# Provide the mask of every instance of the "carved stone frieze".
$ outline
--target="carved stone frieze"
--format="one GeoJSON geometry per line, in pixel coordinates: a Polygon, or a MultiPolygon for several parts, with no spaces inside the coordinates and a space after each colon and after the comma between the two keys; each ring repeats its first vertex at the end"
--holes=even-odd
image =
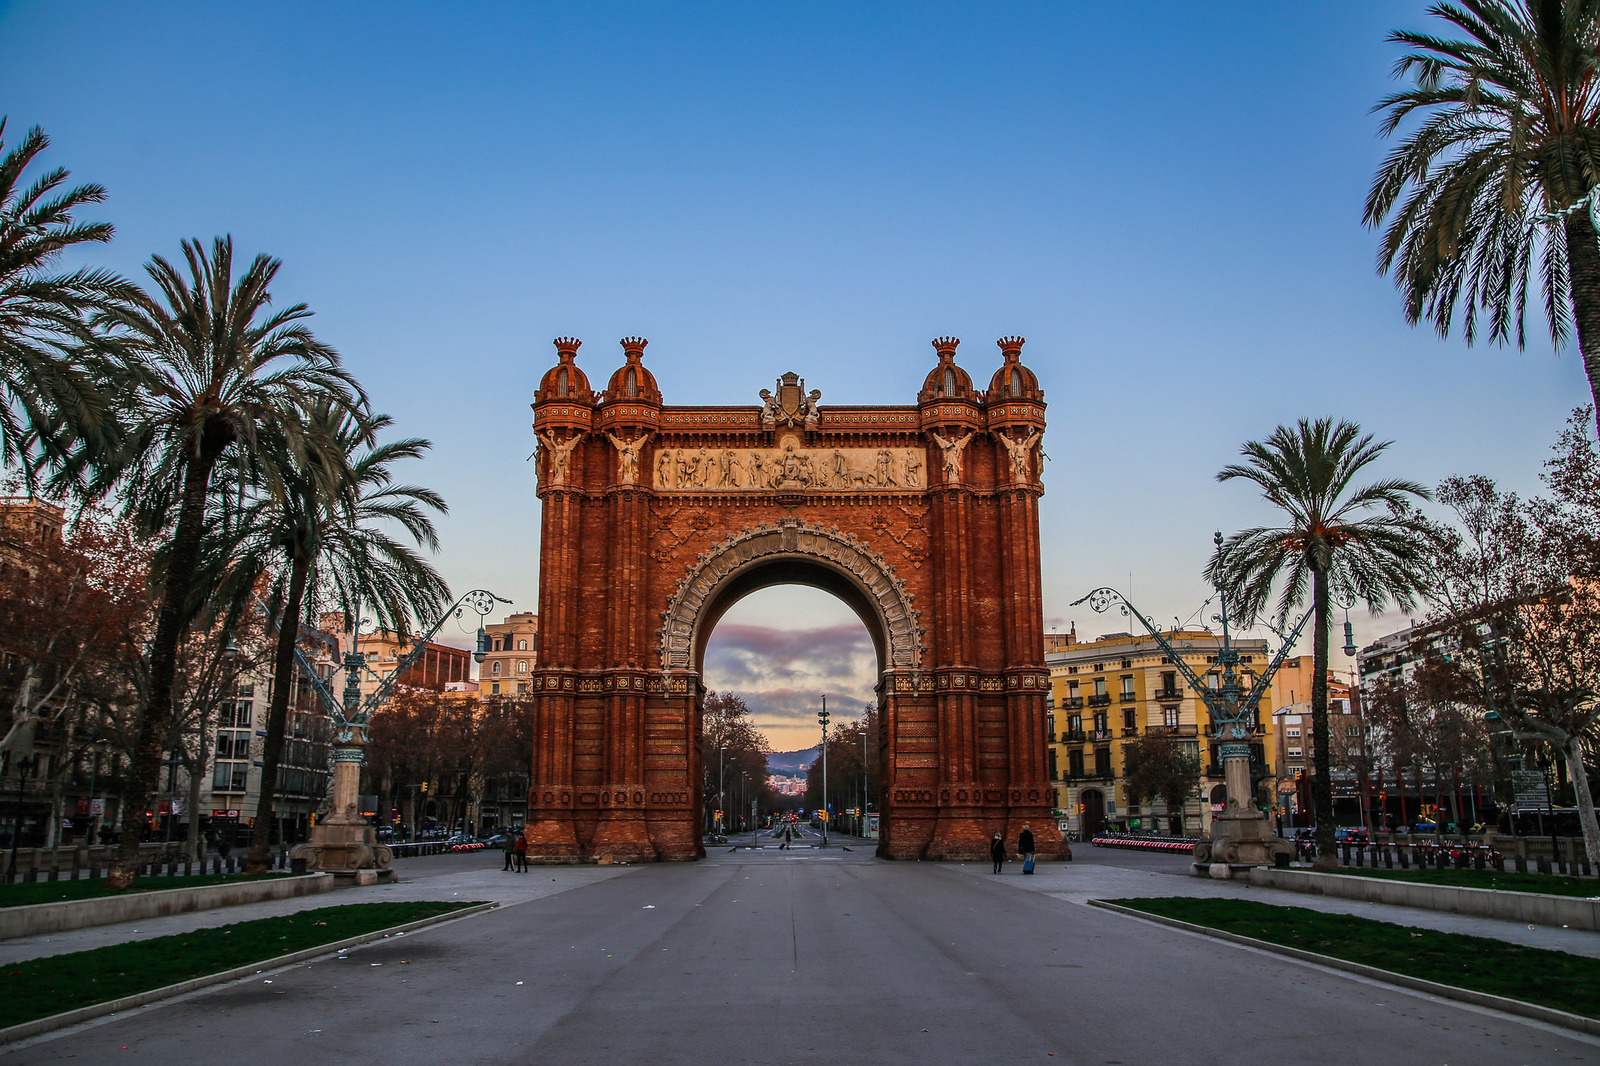
{"type": "Polygon", "coordinates": [[[925,450],[921,448],[806,448],[790,443],[780,448],[659,448],[654,457],[653,488],[658,491],[707,492],[793,490],[828,491],[919,492],[927,487],[925,450]]]}

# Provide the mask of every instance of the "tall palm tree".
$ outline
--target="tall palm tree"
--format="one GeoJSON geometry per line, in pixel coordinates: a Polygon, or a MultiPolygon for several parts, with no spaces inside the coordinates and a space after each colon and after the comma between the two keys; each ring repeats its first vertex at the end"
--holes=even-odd
{"type": "Polygon", "coordinates": [[[1460,305],[1469,344],[1477,338],[1479,313],[1488,318],[1489,340],[1525,344],[1525,309],[1531,274],[1537,274],[1550,335],[1559,347],[1575,328],[1596,408],[1600,415],[1600,244],[1590,213],[1578,206],[1600,183],[1600,0],[1462,0],[1434,5],[1429,11],[1465,33],[1463,40],[1412,32],[1395,32],[1389,39],[1411,49],[1395,66],[1396,77],[1415,75],[1415,86],[1379,102],[1386,137],[1416,115],[1422,120],[1388,156],[1371,182],[1364,222],[1375,227],[1391,215],[1379,254],[1379,273],[1393,271],[1411,323],[1427,318],[1445,336],[1460,305]],[[1548,224],[1538,216],[1563,211],[1558,224],[1548,224]]]}
{"type": "MultiPolygon", "coordinates": [[[[81,244],[109,242],[114,231],[108,223],[76,223],[74,211],[105,200],[105,188],[93,183],[64,188],[70,172],[56,167],[24,187],[23,171],[49,146],[48,137],[36,126],[8,151],[0,140],[0,319],[0,462],[19,462],[31,479],[37,461],[58,459],[76,440],[103,447],[107,424],[104,399],[90,375],[74,362],[74,353],[90,339],[87,317],[128,295],[128,285],[110,272],[82,269],[63,274],[49,272],[50,265],[68,249],[81,244]]],[[[0,116],[0,139],[7,120],[0,116]]]]}
{"type": "Polygon", "coordinates": [[[209,257],[197,240],[182,243],[186,271],[157,255],[146,269],[157,291],[136,291],[127,304],[104,311],[96,322],[110,333],[122,398],[119,402],[120,439],[114,457],[96,470],[90,493],[121,489],[125,510],[143,534],[170,536],[161,571],[156,624],[149,651],[149,689],[139,716],[124,805],[136,816],[127,818],[108,884],[125,889],[135,876],[143,811],[157,785],[171,717],[177,647],[196,608],[195,579],[208,508],[232,489],[213,478],[221,458],[234,450],[259,471],[269,470],[282,456],[303,454],[309,441],[301,415],[321,396],[353,409],[364,405],[364,397],[331,348],[317,340],[303,321],[312,313],[301,303],[267,314],[279,261],[259,254],[234,281],[232,240],[215,239],[209,257]]]}
{"type": "Polygon", "coordinates": [[[1353,479],[1393,442],[1376,443],[1351,422],[1301,419],[1295,428],[1280,426],[1263,442],[1248,441],[1241,450],[1247,462],[1228,466],[1217,475],[1218,480],[1246,479],[1259,485],[1264,497],[1286,514],[1285,526],[1247,529],[1225,539],[1208,564],[1204,576],[1226,594],[1241,619],[1261,616],[1278,588],[1276,611],[1283,616],[1302,605],[1309,591],[1314,612],[1312,710],[1314,775],[1311,784],[1320,866],[1337,865],[1329,759],[1328,676],[1332,594],[1365,604],[1375,613],[1391,603],[1409,611],[1427,586],[1426,555],[1417,516],[1408,509],[1411,501],[1430,498],[1427,490],[1415,482],[1390,479],[1353,489],[1353,479]]]}
{"type": "Polygon", "coordinates": [[[360,418],[327,398],[315,401],[303,417],[309,445],[301,455],[282,454],[271,466],[275,476],[246,506],[238,524],[236,557],[257,558],[270,568],[269,609],[277,624],[272,693],[267,718],[260,789],[248,867],[253,873],[268,869],[276,786],[296,668],[294,651],[302,620],[314,621],[328,607],[352,617],[367,608],[383,628],[405,633],[411,619],[436,617],[448,603],[448,586],[430,564],[387,530],[398,527],[416,544],[436,552],[439,540],[429,512],[447,512],[445,501],[432,489],[394,483],[394,463],[423,457],[432,443],[413,437],[379,445],[375,437],[393,424],[386,414],[360,418]]]}

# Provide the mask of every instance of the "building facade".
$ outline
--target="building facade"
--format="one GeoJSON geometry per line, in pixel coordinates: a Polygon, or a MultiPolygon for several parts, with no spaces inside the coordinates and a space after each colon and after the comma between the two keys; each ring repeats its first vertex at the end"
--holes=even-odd
{"type": "MultiPolygon", "coordinates": [[[[1048,640],[1045,658],[1051,677],[1049,761],[1060,825],[1083,841],[1104,830],[1150,831],[1193,836],[1208,832],[1211,815],[1225,797],[1222,762],[1205,703],[1192,691],[1179,670],[1154,638],[1114,632],[1092,641],[1079,641],[1074,631],[1048,640]],[[1138,805],[1128,803],[1125,773],[1125,745],[1140,737],[1162,738],[1177,744],[1199,760],[1202,775],[1193,797],[1180,808],[1170,810],[1162,800],[1146,798],[1138,805]]],[[[1220,638],[1206,630],[1184,630],[1162,635],[1195,673],[1213,687],[1220,686],[1220,638]]],[[[1269,776],[1276,761],[1276,737],[1259,722],[1271,721],[1272,692],[1262,698],[1259,720],[1250,742],[1256,775],[1269,776]]],[[[1269,663],[1265,640],[1237,640],[1243,684],[1248,688],[1269,663]]]]}
{"type": "Polygon", "coordinates": [[[530,612],[509,614],[503,623],[485,625],[489,646],[479,669],[479,690],[483,695],[526,694],[529,690],[529,680],[538,663],[539,634],[538,614],[530,612]]]}

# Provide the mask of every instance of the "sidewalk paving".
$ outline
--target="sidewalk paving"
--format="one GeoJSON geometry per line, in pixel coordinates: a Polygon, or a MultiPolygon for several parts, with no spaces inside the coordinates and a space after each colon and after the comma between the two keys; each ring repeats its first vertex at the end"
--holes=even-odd
{"type": "Polygon", "coordinates": [[[636,866],[532,866],[526,874],[503,871],[498,851],[491,857],[485,854],[483,866],[442,872],[418,864],[450,860],[444,856],[397,861],[400,878],[397,882],[169,916],[72,930],[39,936],[0,940],[0,965],[27,960],[292,913],[308,909],[357,903],[450,900],[497,902],[504,906],[519,904],[612,878],[640,868],[636,866]]]}
{"type": "Polygon", "coordinates": [[[1242,881],[1194,877],[1183,873],[1134,869],[1086,862],[1040,863],[1034,876],[1022,875],[1019,863],[1007,863],[1003,875],[992,875],[990,863],[948,864],[963,874],[1001,881],[1009,887],[1043,894],[1084,906],[1089,899],[1168,897],[1241,898],[1282,906],[1296,906],[1328,913],[1341,913],[1408,926],[1489,938],[1506,942],[1600,958],[1600,932],[1521,923],[1414,908],[1349,900],[1254,886],[1242,881]]]}

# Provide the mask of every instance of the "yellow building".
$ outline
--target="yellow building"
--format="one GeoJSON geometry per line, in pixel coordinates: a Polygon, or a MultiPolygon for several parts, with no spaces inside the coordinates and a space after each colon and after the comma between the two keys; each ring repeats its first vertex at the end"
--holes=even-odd
{"type": "MultiPolygon", "coordinates": [[[[1109,827],[1194,836],[1208,831],[1213,805],[1222,803],[1224,792],[1221,762],[1207,709],[1159,644],[1148,635],[1108,634],[1094,641],[1079,641],[1074,632],[1047,638],[1045,659],[1053,680],[1049,702],[1050,768],[1062,829],[1084,840],[1109,827]],[[1179,809],[1168,810],[1164,800],[1147,798],[1139,806],[1128,803],[1124,773],[1123,745],[1139,737],[1162,737],[1184,746],[1200,760],[1202,777],[1193,797],[1179,809]]],[[[1204,630],[1181,630],[1162,636],[1210,686],[1220,686],[1220,637],[1204,630]]],[[[1270,775],[1277,761],[1275,734],[1258,723],[1272,721],[1272,691],[1263,696],[1251,747],[1258,774],[1270,775]]],[[[1244,639],[1233,642],[1240,655],[1240,681],[1247,689],[1269,661],[1266,640],[1244,639]]]]}

